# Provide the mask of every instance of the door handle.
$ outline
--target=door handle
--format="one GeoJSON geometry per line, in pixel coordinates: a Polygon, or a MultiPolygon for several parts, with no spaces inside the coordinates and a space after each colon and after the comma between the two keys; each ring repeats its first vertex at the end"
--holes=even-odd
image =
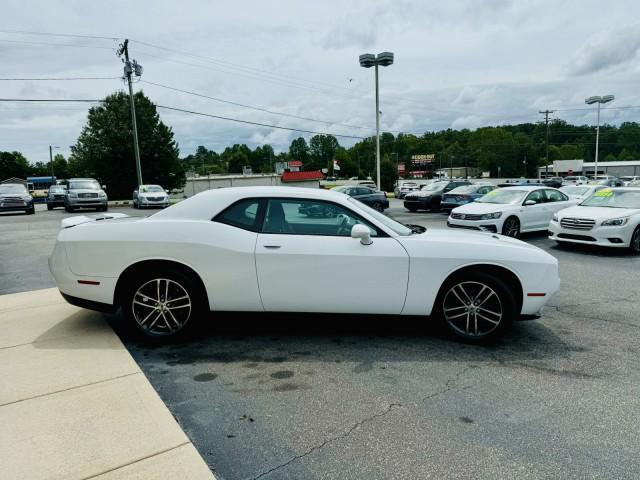
{"type": "Polygon", "coordinates": [[[273,249],[277,249],[281,248],[281,245],[277,244],[264,244],[263,246],[264,248],[273,249]]]}

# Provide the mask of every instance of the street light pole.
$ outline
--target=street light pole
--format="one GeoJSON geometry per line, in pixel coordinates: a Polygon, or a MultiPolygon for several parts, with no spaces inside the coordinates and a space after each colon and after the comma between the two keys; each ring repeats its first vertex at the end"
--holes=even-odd
{"type": "Polygon", "coordinates": [[[376,61],[375,68],[375,89],[376,111],[376,178],[377,188],[380,192],[381,188],[381,177],[380,154],[380,143],[379,120],[380,113],[379,106],[379,93],[378,70],[378,64],[376,61]]]}
{"type": "Polygon", "coordinates": [[[382,52],[377,55],[371,54],[364,54],[359,57],[360,66],[366,68],[375,67],[375,89],[376,111],[376,164],[377,186],[378,190],[381,190],[381,178],[380,155],[380,143],[379,120],[380,111],[379,108],[379,91],[378,66],[388,66],[393,64],[394,60],[394,54],[390,52],[382,52]]]}
{"type": "Polygon", "coordinates": [[[597,103],[597,116],[596,139],[596,143],[594,163],[594,179],[598,176],[598,165],[599,143],[599,137],[600,115],[601,104],[610,102],[614,100],[614,95],[606,95],[604,96],[593,96],[585,99],[585,103],[589,105],[597,103]]]}
{"type": "Polygon", "coordinates": [[[50,174],[53,180],[54,174],[53,159],[52,150],[53,148],[57,149],[61,148],[57,146],[53,146],[49,145],[50,163],[50,174]]]}

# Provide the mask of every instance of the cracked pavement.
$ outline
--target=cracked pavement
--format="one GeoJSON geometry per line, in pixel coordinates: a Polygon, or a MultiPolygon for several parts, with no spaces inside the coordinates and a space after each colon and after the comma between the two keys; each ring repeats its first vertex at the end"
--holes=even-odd
{"type": "MultiPolygon", "coordinates": [[[[634,479],[640,477],[640,443],[638,415],[640,408],[640,258],[591,248],[558,248],[543,235],[529,235],[524,239],[559,258],[562,286],[541,320],[517,323],[505,337],[490,347],[456,343],[440,329],[418,318],[358,316],[214,314],[190,341],[159,346],[143,342],[115,316],[110,320],[151,382],[217,477],[224,480],[383,478],[388,479],[441,478],[482,479],[601,478],[634,479]]],[[[390,213],[401,221],[443,228],[446,217],[437,213],[408,214],[393,200],[390,213]]],[[[33,240],[21,242],[23,228],[11,233],[13,259],[25,258],[34,249],[33,240]]],[[[46,274],[28,270],[23,284],[36,277],[46,284],[46,274]]],[[[20,276],[12,274],[12,288],[20,288],[20,276]]],[[[37,223],[48,236],[48,227],[44,216],[37,223]]],[[[11,217],[7,222],[30,221],[28,217],[11,217]]]]}

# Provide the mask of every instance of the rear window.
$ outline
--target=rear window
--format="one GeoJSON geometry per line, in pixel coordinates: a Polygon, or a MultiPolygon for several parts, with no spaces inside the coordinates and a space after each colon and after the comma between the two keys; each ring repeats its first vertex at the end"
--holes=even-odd
{"type": "Polygon", "coordinates": [[[232,205],[215,217],[214,221],[247,230],[254,231],[258,231],[258,214],[260,202],[258,199],[247,199],[238,202],[232,205]]]}

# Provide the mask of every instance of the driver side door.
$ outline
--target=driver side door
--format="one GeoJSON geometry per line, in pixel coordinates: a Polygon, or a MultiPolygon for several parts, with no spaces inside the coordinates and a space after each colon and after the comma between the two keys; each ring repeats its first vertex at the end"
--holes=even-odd
{"type": "Polygon", "coordinates": [[[349,209],[331,202],[293,198],[269,198],[267,202],[263,223],[255,247],[256,270],[261,298],[266,311],[283,311],[399,314],[403,307],[408,283],[409,257],[404,248],[393,238],[349,209]],[[363,224],[370,229],[373,242],[369,245],[364,245],[357,239],[351,238],[351,228],[356,224],[363,224]],[[323,215],[309,214],[305,212],[327,212],[323,215]]]}

